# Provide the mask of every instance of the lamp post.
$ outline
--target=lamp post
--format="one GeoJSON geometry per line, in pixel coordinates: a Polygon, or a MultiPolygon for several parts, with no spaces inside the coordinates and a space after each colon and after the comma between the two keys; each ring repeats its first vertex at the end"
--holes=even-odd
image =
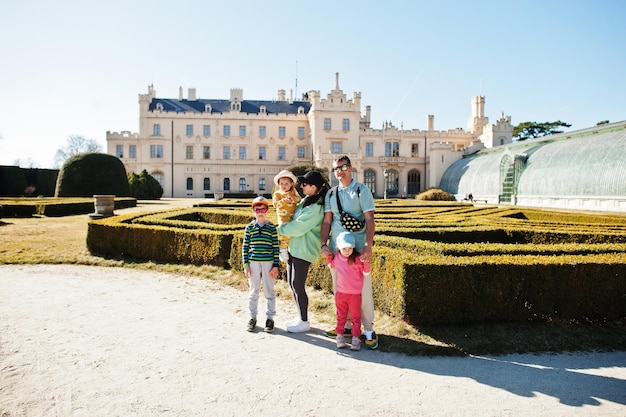
{"type": "Polygon", "coordinates": [[[389,174],[387,169],[384,169],[383,173],[384,177],[384,198],[386,201],[387,197],[387,179],[389,174]]]}

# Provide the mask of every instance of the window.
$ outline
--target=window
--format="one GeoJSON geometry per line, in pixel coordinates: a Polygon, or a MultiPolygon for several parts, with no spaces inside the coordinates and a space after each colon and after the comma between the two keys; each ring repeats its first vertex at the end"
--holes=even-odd
{"type": "Polygon", "coordinates": [[[331,119],[329,118],[325,118],[324,121],[324,130],[330,130],[331,128],[331,119]]]}
{"type": "Polygon", "coordinates": [[[267,156],[266,155],[266,147],[262,146],[263,147],[259,147],[259,159],[262,160],[266,160],[267,156]]]}
{"type": "Polygon", "coordinates": [[[331,145],[331,153],[335,154],[339,154],[343,153],[342,148],[342,143],[340,142],[332,142],[331,145]]]}
{"type": "Polygon", "coordinates": [[[369,188],[373,195],[376,191],[375,186],[376,176],[375,172],[371,170],[367,170],[364,174],[364,184],[369,188]]]}
{"type": "Polygon", "coordinates": [[[240,178],[239,181],[239,191],[245,192],[246,190],[246,182],[245,178],[240,178]]]}
{"type": "Polygon", "coordinates": [[[342,122],[342,127],[344,131],[349,131],[350,129],[350,120],[346,118],[344,118],[342,122]]]}
{"type": "Polygon", "coordinates": [[[230,136],[230,125],[224,125],[223,128],[223,136],[227,136],[226,137],[230,136]]]}
{"type": "Polygon", "coordinates": [[[223,183],[223,190],[226,191],[230,191],[230,179],[228,178],[224,178],[223,183]]]}
{"type": "Polygon", "coordinates": [[[266,135],[266,126],[259,126],[259,136],[261,137],[265,137],[266,135]]]}
{"type": "Polygon", "coordinates": [[[239,128],[239,136],[246,136],[246,126],[244,125],[240,125],[239,128]]]}
{"type": "Polygon", "coordinates": [[[186,188],[188,191],[193,190],[193,178],[189,177],[186,180],[186,188]]]}
{"type": "Polygon", "coordinates": [[[413,143],[415,144],[411,144],[411,156],[414,157],[418,157],[419,155],[419,144],[413,143]]]}
{"type": "Polygon", "coordinates": [[[298,127],[298,138],[304,138],[305,136],[305,128],[303,127],[298,127]]]}
{"type": "Polygon", "coordinates": [[[190,160],[193,159],[193,146],[186,146],[186,159],[190,160]]]}
{"type": "Polygon", "coordinates": [[[204,178],[203,183],[203,190],[207,191],[210,190],[210,179],[208,178],[204,178]]]}
{"type": "Polygon", "coordinates": [[[246,158],[246,147],[244,146],[240,146],[239,149],[239,159],[241,160],[245,160],[246,158]]]}
{"type": "Polygon", "coordinates": [[[297,157],[300,158],[304,158],[305,156],[305,148],[303,146],[299,146],[297,149],[297,157]]]}
{"type": "Polygon", "coordinates": [[[136,145],[129,145],[129,158],[134,159],[136,159],[136,145]]]}
{"type": "Polygon", "coordinates": [[[203,149],[203,159],[210,159],[211,155],[211,150],[210,146],[204,146],[203,149]]]}
{"type": "Polygon", "coordinates": [[[163,158],[163,146],[161,145],[150,145],[150,157],[153,158],[163,158]]]}
{"type": "Polygon", "coordinates": [[[280,138],[284,138],[286,135],[286,130],[285,126],[279,126],[279,136],[280,138]]]}
{"type": "Polygon", "coordinates": [[[278,148],[278,159],[281,160],[285,160],[286,158],[286,151],[285,147],[282,146],[278,148]]]}
{"type": "Polygon", "coordinates": [[[223,159],[227,160],[230,159],[230,146],[224,146],[223,151],[223,159]]]}
{"type": "Polygon", "coordinates": [[[388,157],[398,157],[399,155],[399,142],[388,142],[386,143],[385,144],[385,156],[388,157]]]}
{"type": "Polygon", "coordinates": [[[266,179],[264,178],[260,178],[259,183],[259,190],[261,191],[265,191],[266,189],[266,179]]]}
{"type": "Polygon", "coordinates": [[[188,136],[192,136],[193,134],[193,125],[186,125],[186,135],[188,136]]]}
{"type": "Polygon", "coordinates": [[[161,134],[160,124],[154,124],[153,127],[153,136],[160,136],[161,134]]]}
{"type": "Polygon", "coordinates": [[[367,157],[373,157],[373,143],[369,142],[367,144],[366,142],[365,155],[367,157]]]}
{"type": "Polygon", "coordinates": [[[208,137],[209,136],[211,135],[211,126],[209,125],[204,125],[203,128],[203,135],[208,137]]]}
{"type": "Polygon", "coordinates": [[[115,153],[118,158],[123,158],[123,145],[116,145],[116,153],[115,153]]]}

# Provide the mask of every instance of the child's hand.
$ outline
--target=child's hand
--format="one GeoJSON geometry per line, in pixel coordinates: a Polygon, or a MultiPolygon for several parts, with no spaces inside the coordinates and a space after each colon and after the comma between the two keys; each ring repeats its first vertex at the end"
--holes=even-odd
{"type": "Polygon", "coordinates": [[[250,278],[251,274],[251,270],[249,266],[246,266],[244,269],[244,274],[246,278],[250,278]]]}
{"type": "Polygon", "coordinates": [[[270,270],[269,275],[269,277],[273,279],[276,279],[278,276],[278,271],[279,273],[278,267],[274,267],[270,270]]]}

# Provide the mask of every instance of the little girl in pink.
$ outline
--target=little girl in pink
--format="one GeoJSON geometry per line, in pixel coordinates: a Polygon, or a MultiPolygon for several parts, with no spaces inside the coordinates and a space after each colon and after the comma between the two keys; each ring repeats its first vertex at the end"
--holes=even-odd
{"type": "Polygon", "coordinates": [[[348,346],[343,336],[344,328],[349,316],[351,321],[352,337],[351,350],[360,350],[361,320],[361,295],[363,284],[363,277],[370,273],[370,264],[362,262],[359,254],[355,249],[355,238],[350,232],[342,232],[337,236],[336,244],[338,251],[334,256],[327,259],[328,265],[333,276],[336,272],[336,283],[335,300],[337,317],[336,330],[337,335],[336,340],[337,348],[344,348],[348,346]]]}

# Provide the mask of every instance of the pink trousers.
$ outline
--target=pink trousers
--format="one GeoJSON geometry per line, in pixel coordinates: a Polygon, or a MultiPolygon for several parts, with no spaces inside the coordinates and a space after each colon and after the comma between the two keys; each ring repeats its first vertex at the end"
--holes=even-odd
{"type": "Polygon", "coordinates": [[[349,294],[338,292],[336,292],[335,299],[337,318],[336,330],[337,334],[343,334],[345,325],[347,321],[348,313],[350,314],[350,318],[352,325],[352,336],[360,337],[361,333],[361,294],[349,294]]]}

